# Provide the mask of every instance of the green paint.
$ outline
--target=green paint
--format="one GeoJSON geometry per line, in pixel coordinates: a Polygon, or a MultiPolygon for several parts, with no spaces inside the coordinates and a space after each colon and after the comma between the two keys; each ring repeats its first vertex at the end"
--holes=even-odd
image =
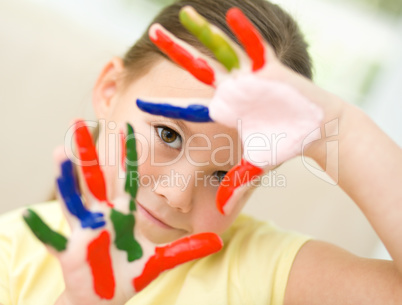
{"type": "MultiPolygon", "coordinates": [[[[127,122],[127,130],[126,153],[127,157],[126,172],[126,176],[125,191],[131,195],[133,200],[136,196],[138,188],[139,178],[138,172],[137,159],[136,142],[133,127],[127,122]]],[[[135,210],[135,204],[133,205],[131,199],[130,204],[130,210],[133,211],[135,210]]]]}
{"type": "Polygon", "coordinates": [[[199,41],[205,45],[209,49],[210,49],[218,60],[220,62],[230,71],[234,68],[239,68],[240,65],[238,57],[235,51],[231,46],[224,36],[221,35],[221,33],[214,31],[211,25],[205,18],[198,14],[195,10],[191,9],[191,12],[188,12],[188,8],[180,10],[180,20],[183,25],[187,28],[187,30],[197,37],[199,41]]]}
{"type": "Polygon", "coordinates": [[[135,219],[132,213],[128,214],[124,214],[112,208],[111,216],[110,217],[114,227],[115,233],[115,238],[114,242],[117,248],[127,252],[127,258],[129,262],[136,260],[142,257],[143,253],[142,249],[139,243],[135,240],[134,235],[134,231],[135,219]]]}
{"type": "Polygon", "coordinates": [[[138,210],[136,208],[136,203],[134,199],[130,199],[130,211],[134,211],[138,210]]]}
{"type": "Polygon", "coordinates": [[[54,231],[45,223],[43,221],[33,210],[27,209],[23,216],[25,221],[29,227],[39,240],[48,245],[52,247],[59,252],[65,251],[67,243],[67,239],[62,235],[54,231]]]}

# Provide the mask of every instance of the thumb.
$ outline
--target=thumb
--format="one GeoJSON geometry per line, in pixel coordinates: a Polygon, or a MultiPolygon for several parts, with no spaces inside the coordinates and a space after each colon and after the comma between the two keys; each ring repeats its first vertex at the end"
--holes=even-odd
{"type": "Polygon", "coordinates": [[[217,252],[222,248],[223,243],[219,236],[214,233],[202,233],[182,238],[170,244],[163,247],[158,247],[155,249],[155,253],[147,262],[141,275],[133,280],[134,287],[137,292],[143,289],[161,273],[166,270],[171,269],[178,265],[197,259],[204,257],[217,252]]]}

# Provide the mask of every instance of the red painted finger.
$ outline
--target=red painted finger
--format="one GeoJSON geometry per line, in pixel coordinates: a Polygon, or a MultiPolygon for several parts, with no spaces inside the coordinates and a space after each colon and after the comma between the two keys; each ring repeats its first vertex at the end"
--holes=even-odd
{"type": "Polygon", "coordinates": [[[81,120],[77,120],[75,123],[75,131],[74,135],[77,149],[81,163],[81,169],[86,182],[88,188],[95,198],[96,198],[100,201],[106,202],[110,207],[114,206],[107,200],[105,179],[104,178],[103,173],[100,167],[95,145],[94,144],[90,133],[85,123],[81,120]]]}
{"type": "Polygon", "coordinates": [[[215,81],[215,75],[214,71],[204,58],[196,57],[183,47],[176,42],[159,28],[155,30],[151,30],[149,35],[152,42],[162,51],[167,55],[176,63],[181,66],[189,72],[195,77],[199,80],[209,85],[213,85],[215,81]]]}
{"type": "Polygon", "coordinates": [[[242,159],[240,164],[231,169],[225,176],[220,185],[217,192],[217,208],[220,212],[220,213],[224,214],[224,207],[232,195],[235,190],[240,186],[253,180],[262,174],[263,174],[263,170],[261,168],[254,165],[243,159],[242,159]]]}
{"type": "Polygon", "coordinates": [[[201,233],[196,235],[191,236],[180,239],[166,246],[156,248],[155,253],[147,262],[141,275],[133,280],[134,287],[137,292],[143,289],[163,271],[173,268],[178,265],[188,262],[192,260],[201,258],[219,251],[222,247],[222,241],[219,236],[213,233],[201,233]]]}
{"type": "Polygon", "coordinates": [[[253,71],[258,70],[264,66],[266,61],[265,56],[265,50],[264,41],[260,34],[254,26],[239,8],[231,8],[227,13],[226,18],[227,22],[231,29],[245,49],[247,54],[251,59],[253,63],[253,71]]]}
{"type": "Polygon", "coordinates": [[[114,296],[115,286],[115,282],[111,258],[110,253],[110,245],[111,241],[109,232],[105,231],[102,231],[101,234],[88,245],[87,260],[89,264],[93,277],[94,283],[94,289],[98,296],[104,299],[112,299],[114,296]]]}

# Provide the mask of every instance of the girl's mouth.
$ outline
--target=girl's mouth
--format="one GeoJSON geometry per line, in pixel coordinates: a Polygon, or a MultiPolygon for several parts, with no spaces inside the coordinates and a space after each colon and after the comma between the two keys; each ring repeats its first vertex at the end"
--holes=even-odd
{"type": "Polygon", "coordinates": [[[164,222],[164,221],[157,217],[152,214],[152,212],[147,209],[141,204],[137,201],[137,209],[139,213],[140,213],[146,218],[153,223],[165,229],[175,229],[175,228],[164,222]]]}

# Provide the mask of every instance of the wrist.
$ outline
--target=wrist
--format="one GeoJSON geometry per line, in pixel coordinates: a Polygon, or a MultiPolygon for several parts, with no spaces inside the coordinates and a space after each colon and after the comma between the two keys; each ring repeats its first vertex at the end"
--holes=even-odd
{"type": "Polygon", "coordinates": [[[349,114],[355,107],[346,103],[340,98],[328,92],[323,92],[323,99],[325,103],[320,103],[324,113],[324,117],[319,128],[311,132],[309,136],[307,137],[303,146],[303,155],[312,159],[316,162],[323,168],[325,168],[327,164],[328,156],[337,153],[338,145],[329,145],[329,143],[339,142],[346,134],[349,114]]]}

